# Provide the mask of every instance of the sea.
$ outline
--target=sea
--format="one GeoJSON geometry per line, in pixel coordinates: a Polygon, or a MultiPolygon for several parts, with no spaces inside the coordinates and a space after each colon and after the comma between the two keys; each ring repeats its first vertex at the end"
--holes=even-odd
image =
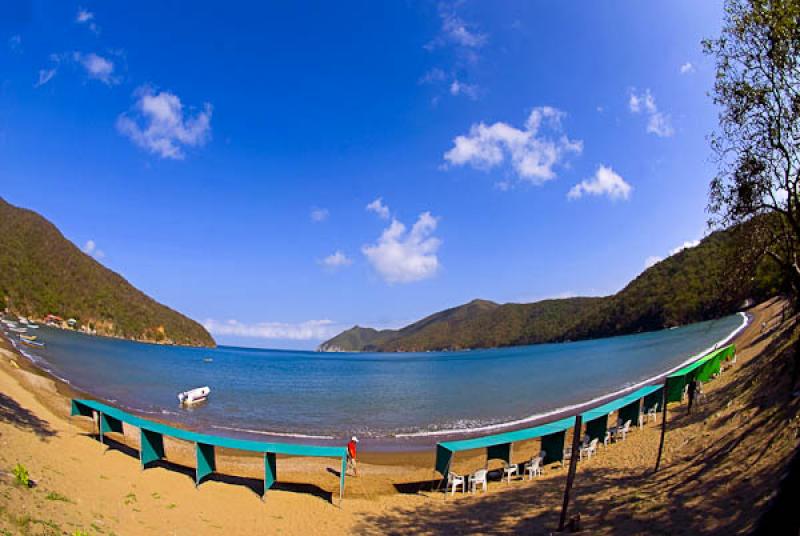
{"type": "MultiPolygon", "coordinates": [[[[320,442],[338,442],[354,434],[382,445],[397,445],[497,430],[536,421],[642,385],[723,343],[746,324],[746,315],[741,314],[660,331],[584,341],[453,352],[395,353],[329,353],[221,346],[214,349],[155,345],[94,336],[42,326],[29,332],[47,344],[43,349],[17,345],[35,364],[90,395],[138,414],[208,433],[256,439],[289,438],[320,442]],[[207,384],[211,389],[209,400],[195,407],[181,408],[176,393],[207,384]]],[[[13,342],[15,333],[6,334],[13,342]]]]}

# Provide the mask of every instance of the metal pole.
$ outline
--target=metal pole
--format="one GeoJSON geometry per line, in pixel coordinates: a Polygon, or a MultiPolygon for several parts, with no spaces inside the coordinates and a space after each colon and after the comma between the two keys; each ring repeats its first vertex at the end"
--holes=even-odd
{"type": "Polygon", "coordinates": [[[668,380],[662,389],[662,426],[657,460],[654,472],[658,472],[660,466],[665,439],[667,420],[667,390],[668,380]]]}
{"type": "Polygon", "coordinates": [[[573,438],[570,463],[564,495],[564,497],[558,530],[560,532],[564,530],[568,513],[570,499],[570,495],[576,471],[577,461],[582,428],[582,417],[579,413],[576,417],[573,433],[573,438]]]}

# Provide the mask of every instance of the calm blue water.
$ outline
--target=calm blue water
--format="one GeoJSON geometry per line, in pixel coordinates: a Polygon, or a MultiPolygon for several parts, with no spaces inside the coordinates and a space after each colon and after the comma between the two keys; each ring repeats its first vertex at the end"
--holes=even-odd
{"type": "Polygon", "coordinates": [[[592,399],[662,373],[721,340],[742,323],[740,315],[659,332],[588,341],[463,352],[384,354],[361,354],[263,350],[226,347],[211,349],[167,347],[94,337],[42,327],[36,332],[47,345],[46,349],[24,349],[41,364],[76,387],[129,409],[155,414],[205,431],[244,430],[343,437],[352,433],[377,438],[398,434],[469,428],[511,421],[592,399]],[[208,384],[213,390],[209,402],[192,410],[180,409],[176,396],[178,391],[208,384]]]}

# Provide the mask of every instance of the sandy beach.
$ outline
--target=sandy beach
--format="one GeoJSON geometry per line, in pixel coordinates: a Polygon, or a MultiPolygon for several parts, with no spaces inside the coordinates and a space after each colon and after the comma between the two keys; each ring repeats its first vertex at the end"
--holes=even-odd
{"type": "MultiPolygon", "coordinates": [[[[223,452],[217,461],[220,474],[195,489],[193,478],[194,454],[188,445],[167,440],[168,461],[143,471],[139,468],[136,433],[109,447],[90,437],[91,421],[68,417],[69,388],[37,371],[6,345],[0,352],[0,528],[11,534],[71,534],[80,529],[89,534],[190,534],[426,533],[430,534],[522,532],[547,534],[556,528],[567,470],[556,465],[547,467],[543,476],[532,481],[490,482],[488,494],[446,496],[433,490],[433,448],[420,452],[366,452],[360,458],[359,477],[348,477],[344,501],[338,500],[337,460],[278,459],[278,485],[260,499],[262,459],[223,452]],[[14,484],[10,472],[17,462],[25,465],[36,484],[31,490],[14,484]]],[[[789,339],[788,322],[780,326],[781,303],[774,300],[750,310],[755,319],[736,340],[738,359],[734,368],[706,385],[707,400],[688,416],[684,405],[671,406],[662,471],[653,475],[660,429],[652,423],[631,433],[626,441],[600,448],[597,456],[578,465],[572,512],[579,512],[587,534],[651,534],[742,533],[751,530],[777,489],[777,485],[799,442],[800,422],[796,417],[800,399],[789,399],[788,367],[783,356],[789,339]],[[761,322],[768,322],[768,333],[761,333],[761,322]]],[[[472,456],[456,456],[454,471],[465,473],[484,466],[484,453],[476,451],[472,456]]],[[[523,461],[539,450],[538,440],[514,445],[515,461],[523,461]]],[[[493,461],[489,468],[498,468],[502,462],[493,461]]]]}

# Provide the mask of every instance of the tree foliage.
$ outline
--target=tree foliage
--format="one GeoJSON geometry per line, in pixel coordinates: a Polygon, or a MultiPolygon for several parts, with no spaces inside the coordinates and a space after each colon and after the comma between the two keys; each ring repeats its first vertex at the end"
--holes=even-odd
{"type": "Polygon", "coordinates": [[[704,41],[704,50],[716,60],[716,79],[713,92],[714,102],[720,106],[719,128],[712,136],[711,141],[720,169],[710,185],[709,207],[711,225],[728,226],[766,214],[751,231],[750,258],[765,254],[777,261],[789,283],[796,304],[800,293],[800,264],[798,260],[798,244],[800,240],[800,207],[798,203],[798,182],[800,178],[800,0],[726,0],[723,30],[718,38],[704,41]]]}

